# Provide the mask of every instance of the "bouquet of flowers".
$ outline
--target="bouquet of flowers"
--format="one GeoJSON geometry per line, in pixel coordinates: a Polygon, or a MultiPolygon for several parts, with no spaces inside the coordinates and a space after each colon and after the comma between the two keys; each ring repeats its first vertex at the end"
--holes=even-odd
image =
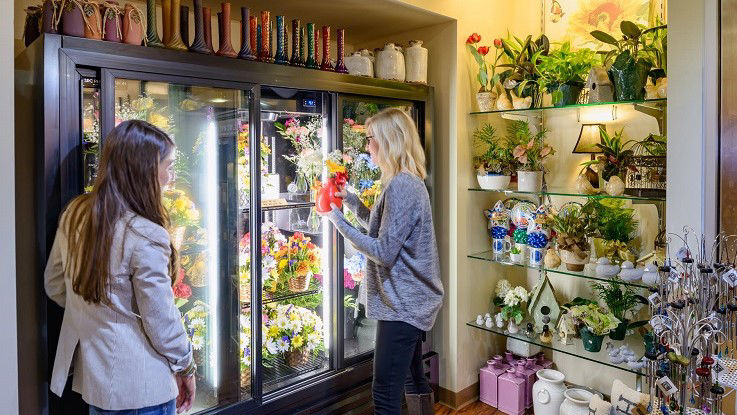
{"type": "Polygon", "coordinates": [[[183,190],[175,189],[167,189],[162,197],[162,203],[167,210],[170,216],[171,227],[190,226],[194,226],[198,224],[200,217],[199,211],[193,202],[183,190]]]}
{"type": "Polygon", "coordinates": [[[175,305],[179,308],[187,303],[192,294],[192,290],[190,286],[184,282],[184,270],[180,269],[177,276],[176,280],[172,286],[172,290],[175,298],[175,305]]]}
{"type": "Polygon", "coordinates": [[[366,262],[366,257],[362,254],[357,252],[346,261],[345,260],[344,273],[344,288],[352,290],[362,281],[365,276],[366,262]]]}
{"type": "Polygon", "coordinates": [[[372,183],[370,187],[363,189],[359,197],[363,204],[369,208],[371,208],[375,202],[377,197],[381,192],[381,180],[377,180],[372,183]]]}
{"type": "MultiPolygon", "coordinates": [[[[277,290],[279,281],[275,256],[280,247],[286,244],[287,240],[276,225],[270,222],[262,222],[261,241],[261,245],[262,285],[264,289],[272,293],[277,290]]],[[[250,243],[251,237],[249,232],[242,237],[239,246],[239,265],[240,297],[242,302],[250,302],[250,274],[251,270],[250,249],[250,243]]]]}
{"type": "MultiPolygon", "coordinates": [[[[240,204],[242,206],[248,206],[250,201],[250,157],[249,124],[245,122],[241,124],[238,139],[238,157],[237,161],[238,165],[238,185],[240,204]]],[[[268,144],[263,139],[260,143],[260,164],[262,176],[269,173],[269,157],[272,151],[268,144]]]]}
{"type": "Polygon", "coordinates": [[[280,135],[291,143],[297,154],[283,156],[289,161],[293,163],[297,168],[297,174],[302,176],[311,185],[314,179],[319,176],[322,170],[322,159],[320,133],[322,126],[322,122],[320,117],[311,117],[304,125],[296,118],[291,118],[283,124],[278,122],[274,123],[275,127],[280,135]]]}
{"type": "MultiPolygon", "coordinates": [[[[206,322],[209,314],[208,306],[200,300],[196,300],[193,307],[183,314],[183,323],[187,334],[190,340],[193,349],[196,353],[195,356],[197,357],[204,347],[207,333],[207,326],[206,322]]],[[[201,365],[201,361],[196,364],[201,365]]]]}
{"type": "Polygon", "coordinates": [[[366,129],[364,125],[357,123],[353,118],[345,118],[342,129],[343,137],[343,146],[346,151],[351,152],[360,153],[366,147],[366,129]]]}
{"type": "Polygon", "coordinates": [[[307,309],[289,304],[281,304],[277,305],[270,303],[265,306],[265,312],[262,319],[263,345],[263,356],[271,357],[284,354],[288,365],[296,366],[303,362],[312,354],[316,353],[324,348],[323,341],[323,322],[315,312],[307,309]]]}
{"type": "Polygon", "coordinates": [[[317,198],[316,207],[319,212],[327,212],[331,210],[331,204],[335,204],[338,208],[342,208],[342,199],[334,196],[337,191],[347,183],[348,177],[346,165],[352,161],[351,157],[342,153],[338,149],[329,154],[325,163],[327,167],[329,176],[328,182],[320,187],[318,191],[317,198]]]}
{"type": "Polygon", "coordinates": [[[166,115],[167,111],[166,107],[160,107],[156,106],[153,98],[141,95],[135,99],[116,104],[115,107],[115,125],[128,120],[145,120],[159,128],[171,136],[173,133],[173,126],[174,124],[172,115],[166,115]]]}
{"type": "Polygon", "coordinates": [[[281,244],[275,252],[274,257],[277,267],[277,272],[281,283],[286,280],[290,291],[295,292],[303,292],[307,290],[312,276],[319,273],[321,269],[321,264],[320,249],[310,241],[312,240],[300,232],[296,232],[290,237],[286,243],[281,244]]]}

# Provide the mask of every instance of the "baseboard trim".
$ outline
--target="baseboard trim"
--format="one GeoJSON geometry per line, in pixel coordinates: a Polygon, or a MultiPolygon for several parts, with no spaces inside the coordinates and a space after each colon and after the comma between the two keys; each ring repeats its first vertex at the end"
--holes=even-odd
{"type": "Polygon", "coordinates": [[[458,410],[476,401],[479,395],[479,383],[477,382],[458,392],[454,392],[441,387],[439,389],[438,397],[440,402],[449,407],[455,410],[458,410]]]}

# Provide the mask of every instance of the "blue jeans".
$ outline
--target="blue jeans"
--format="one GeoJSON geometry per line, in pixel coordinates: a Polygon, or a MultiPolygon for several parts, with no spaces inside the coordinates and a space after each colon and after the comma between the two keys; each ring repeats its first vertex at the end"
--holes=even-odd
{"type": "Polygon", "coordinates": [[[138,409],[122,410],[104,410],[90,405],[89,411],[89,415],[176,415],[176,401],[173,400],[166,403],[147,407],[138,409]]]}
{"type": "Polygon", "coordinates": [[[432,392],[424,373],[422,354],[422,343],[425,333],[412,325],[398,321],[388,321],[378,320],[376,331],[376,341],[374,357],[374,375],[372,388],[375,411],[375,415],[401,415],[401,403],[403,394],[426,394],[432,392]]]}

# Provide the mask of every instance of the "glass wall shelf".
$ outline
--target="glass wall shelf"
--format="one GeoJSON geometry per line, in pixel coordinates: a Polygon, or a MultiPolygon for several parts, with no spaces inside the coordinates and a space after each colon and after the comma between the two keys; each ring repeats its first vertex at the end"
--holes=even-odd
{"type": "MultiPolygon", "coordinates": [[[[479,325],[474,322],[468,322],[467,325],[474,328],[539,346],[545,349],[552,350],[589,361],[638,375],[644,375],[644,369],[635,369],[631,368],[625,364],[617,364],[610,362],[609,354],[603,345],[600,352],[595,353],[586,351],[580,338],[574,338],[569,340],[570,345],[562,343],[555,334],[551,344],[545,344],[540,341],[539,337],[531,338],[520,332],[515,334],[511,334],[495,326],[488,328],[483,325],[479,325]]],[[[629,346],[634,352],[636,357],[639,359],[644,355],[644,343],[639,335],[628,336],[624,341],[614,341],[606,337],[604,340],[604,344],[611,342],[615,347],[619,347],[623,345],[629,346]]]]}
{"type": "Polygon", "coordinates": [[[561,188],[552,188],[539,192],[519,191],[513,188],[511,188],[504,190],[490,190],[473,187],[468,189],[469,191],[480,192],[502,193],[506,195],[530,195],[538,197],[551,196],[583,197],[588,198],[607,198],[622,199],[655,202],[665,202],[665,190],[662,191],[662,195],[644,196],[631,195],[625,194],[617,196],[613,196],[606,194],[598,194],[590,195],[571,192],[561,188]]]}
{"type": "MultiPolygon", "coordinates": [[[[567,270],[564,264],[557,268],[552,268],[531,266],[526,263],[519,263],[513,262],[507,254],[495,254],[490,250],[468,255],[469,258],[492,262],[508,266],[512,266],[565,275],[592,280],[607,282],[611,281],[611,279],[596,276],[591,266],[587,267],[581,272],[567,270]]],[[[650,288],[640,281],[634,282],[619,281],[621,285],[626,285],[638,288],[650,288]]]]}
{"type": "Polygon", "coordinates": [[[641,100],[606,102],[600,102],[581,104],[577,104],[559,107],[553,106],[549,106],[537,108],[517,109],[504,110],[480,111],[470,112],[471,115],[502,113],[506,113],[524,115],[532,114],[538,116],[541,111],[548,110],[560,110],[591,107],[611,105],[640,105],[663,106],[667,105],[667,98],[658,98],[660,99],[641,100]]]}

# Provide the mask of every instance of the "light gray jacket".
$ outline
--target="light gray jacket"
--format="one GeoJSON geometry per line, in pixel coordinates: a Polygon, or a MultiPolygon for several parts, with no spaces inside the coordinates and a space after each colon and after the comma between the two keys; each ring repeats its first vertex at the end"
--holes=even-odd
{"type": "Polygon", "coordinates": [[[61,396],[68,376],[73,367],[73,390],[81,394],[87,403],[106,410],[136,409],[165,403],[175,398],[178,393],[173,373],[185,369],[192,360],[192,349],[175,306],[170,278],[167,271],[170,252],[168,232],[162,227],[129,212],[116,225],[111,248],[109,291],[111,305],[89,303],[72,291],[71,277],[63,272],[67,261],[68,239],[59,226],[45,272],[45,288],[48,296],[65,309],[50,387],[52,392],[61,396]]]}

